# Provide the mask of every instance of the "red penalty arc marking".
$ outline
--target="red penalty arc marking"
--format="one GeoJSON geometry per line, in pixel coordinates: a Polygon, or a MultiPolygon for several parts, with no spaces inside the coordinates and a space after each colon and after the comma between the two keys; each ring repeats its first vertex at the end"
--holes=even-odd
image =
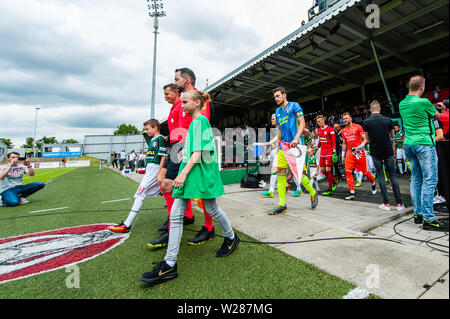
{"type": "Polygon", "coordinates": [[[129,233],[114,233],[106,229],[111,225],[109,224],[95,224],[65,228],[43,232],[0,239],[0,284],[6,282],[23,278],[66,267],[91,259],[106,252],[122,243],[129,237],[129,233]]]}

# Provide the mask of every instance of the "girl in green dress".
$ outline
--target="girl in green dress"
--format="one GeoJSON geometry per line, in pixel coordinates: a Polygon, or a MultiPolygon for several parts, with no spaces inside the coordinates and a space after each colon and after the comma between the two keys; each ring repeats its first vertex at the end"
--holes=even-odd
{"type": "Polygon", "coordinates": [[[218,222],[223,230],[224,242],[216,254],[217,257],[225,257],[232,253],[238,245],[240,239],[233,231],[230,223],[226,215],[216,204],[216,198],[222,196],[225,192],[219,173],[212,129],[207,118],[200,113],[205,103],[210,98],[209,93],[193,90],[182,93],[182,107],[185,113],[192,115],[193,120],[189,127],[182,155],[182,161],[178,175],[174,182],[173,198],[175,199],[171,210],[170,218],[171,228],[166,256],[152,271],[142,274],[140,280],[148,283],[155,284],[176,278],[178,276],[177,269],[177,257],[183,230],[183,218],[185,209],[190,199],[195,198],[202,199],[207,212],[218,222]]]}

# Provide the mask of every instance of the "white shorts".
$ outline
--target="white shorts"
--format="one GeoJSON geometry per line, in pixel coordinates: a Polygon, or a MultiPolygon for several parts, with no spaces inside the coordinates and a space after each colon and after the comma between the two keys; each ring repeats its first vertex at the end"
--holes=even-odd
{"type": "Polygon", "coordinates": [[[160,192],[160,187],[157,182],[157,175],[159,168],[159,164],[149,163],[146,168],[146,172],[133,198],[139,198],[144,200],[150,197],[157,197],[160,192]]]}
{"type": "Polygon", "coordinates": [[[406,157],[404,149],[397,149],[397,160],[402,160],[402,159],[406,161],[406,157]]]}
{"type": "Polygon", "coordinates": [[[272,150],[269,156],[269,158],[272,163],[272,168],[277,168],[278,160],[277,162],[278,156],[278,151],[280,150],[276,149],[273,149],[275,150],[272,150]]]}
{"type": "Polygon", "coordinates": [[[319,177],[314,175],[317,173],[317,167],[311,167],[309,168],[309,172],[310,180],[311,180],[315,178],[317,178],[319,177]]]}

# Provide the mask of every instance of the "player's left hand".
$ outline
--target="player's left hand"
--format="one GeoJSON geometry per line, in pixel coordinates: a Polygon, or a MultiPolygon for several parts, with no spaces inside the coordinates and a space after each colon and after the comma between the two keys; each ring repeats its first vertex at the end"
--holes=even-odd
{"type": "Polygon", "coordinates": [[[291,142],[290,147],[291,148],[296,148],[298,145],[298,141],[295,140],[291,142]]]}
{"type": "Polygon", "coordinates": [[[180,187],[184,184],[186,177],[183,173],[180,173],[176,178],[174,181],[174,188],[176,188],[180,187]]]}

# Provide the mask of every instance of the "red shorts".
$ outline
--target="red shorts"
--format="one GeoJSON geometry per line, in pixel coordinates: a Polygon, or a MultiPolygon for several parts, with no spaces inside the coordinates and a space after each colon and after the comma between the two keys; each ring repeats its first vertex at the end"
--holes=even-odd
{"type": "Polygon", "coordinates": [[[364,155],[358,160],[353,154],[347,156],[345,162],[345,169],[348,170],[354,170],[362,172],[366,172],[367,170],[367,163],[366,156],[364,155]]]}
{"type": "Polygon", "coordinates": [[[334,163],[332,161],[332,156],[330,155],[331,156],[326,156],[322,157],[321,155],[320,160],[320,167],[330,167],[334,166],[334,163]]]}

